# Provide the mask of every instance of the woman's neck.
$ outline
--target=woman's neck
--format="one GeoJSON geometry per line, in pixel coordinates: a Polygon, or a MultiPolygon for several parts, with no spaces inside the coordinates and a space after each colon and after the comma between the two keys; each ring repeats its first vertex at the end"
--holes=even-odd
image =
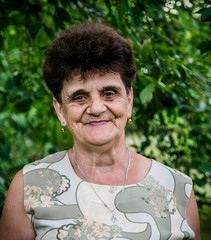
{"type": "Polygon", "coordinates": [[[77,165],[77,163],[90,183],[91,182],[101,184],[123,185],[125,178],[125,173],[128,165],[129,155],[129,151],[125,143],[124,144],[118,145],[108,148],[102,146],[98,148],[96,147],[91,150],[79,147],[77,144],[74,144],[73,148],[68,151],[68,154],[72,165],[77,175],[81,178],[85,180],[83,175],[77,165]]]}

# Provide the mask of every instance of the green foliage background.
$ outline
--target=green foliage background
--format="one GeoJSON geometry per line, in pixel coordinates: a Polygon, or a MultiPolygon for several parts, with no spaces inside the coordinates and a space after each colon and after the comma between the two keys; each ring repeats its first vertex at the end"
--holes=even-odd
{"type": "Polygon", "coordinates": [[[210,66],[211,46],[211,14],[210,1],[203,0],[191,1],[186,0],[176,1],[152,0],[148,1],[134,0],[72,0],[9,0],[0,0],[1,7],[0,18],[0,158],[0,211],[2,208],[7,189],[15,173],[27,163],[41,158],[47,154],[71,147],[73,142],[70,134],[61,135],[59,124],[52,105],[52,97],[44,83],[42,75],[42,68],[46,48],[57,32],[70,25],[87,21],[94,21],[103,22],[115,28],[133,44],[135,52],[138,71],[134,87],[134,95],[133,125],[127,126],[128,141],[136,151],[150,158],[154,158],[191,176],[194,182],[194,188],[200,210],[203,239],[208,239],[210,233],[206,223],[210,220],[211,192],[211,164],[210,160],[211,146],[211,70],[210,66]]]}

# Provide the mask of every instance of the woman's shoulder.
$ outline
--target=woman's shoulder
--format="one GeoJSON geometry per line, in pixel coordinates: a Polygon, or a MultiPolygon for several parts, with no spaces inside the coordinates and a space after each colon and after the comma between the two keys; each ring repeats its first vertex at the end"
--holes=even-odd
{"type": "Polygon", "coordinates": [[[162,186],[166,189],[168,189],[180,198],[183,196],[183,199],[186,199],[186,205],[187,203],[189,198],[193,187],[193,183],[191,178],[189,176],[178,170],[168,166],[160,162],[153,160],[152,161],[152,166],[148,176],[149,176],[148,182],[150,178],[151,179],[155,182],[162,186]]]}
{"type": "Polygon", "coordinates": [[[32,169],[41,168],[46,168],[51,164],[58,162],[64,158],[67,153],[67,151],[65,150],[63,151],[57,152],[49,155],[39,160],[37,160],[28,164],[24,166],[23,170],[23,174],[24,174],[32,169]]]}
{"type": "Polygon", "coordinates": [[[191,178],[188,175],[177,169],[169,166],[163,163],[162,163],[159,161],[153,159],[152,161],[153,167],[157,169],[160,173],[160,175],[164,175],[165,178],[165,174],[163,173],[169,173],[175,178],[183,179],[187,181],[191,181],[192,182],[191,178]]]}
{"type": "Polygon", "coordinates": [[[192,185],[192,179],[187,175],[180,171],[165,164],[160,162],[160,161],[149,158],[134,152],[132,152],[132,159],[136,161],[132,161],[132,169],[133,176],[137,176],[136,177],[135,181],[138,180],[137,182],[140,182],[145,179],[150,177],[155,179],[161,183],[161,182],[167,184],[168,182],[172,182],[184,184],[188,183],[192,185]]]}

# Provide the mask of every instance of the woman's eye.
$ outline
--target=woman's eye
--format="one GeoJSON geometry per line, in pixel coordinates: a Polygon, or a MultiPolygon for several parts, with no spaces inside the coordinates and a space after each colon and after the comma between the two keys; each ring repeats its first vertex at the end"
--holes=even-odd
{"type": "Polygon", "coordinates": [[[74,97],[73,100],[74,101],[82,101],[86,100],[86,96],[82,95],[78,95],[74,97]]]}
{"type": "Polygon", "coordinates": [[[106,92],[103,94],[107,97],[111,97],[114,96],[115,93],[112,91],[108,91],[110,92],[106,92]]]}
{"type": "Polygon", "coordinates": [[[73,99],[80,100],[84,99],[84,96],[78,96],[73,99]]]}

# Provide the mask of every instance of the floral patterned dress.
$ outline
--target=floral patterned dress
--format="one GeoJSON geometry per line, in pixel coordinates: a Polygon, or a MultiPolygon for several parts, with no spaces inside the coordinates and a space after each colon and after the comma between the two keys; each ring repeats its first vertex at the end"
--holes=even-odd
{"type": "Polygon", "coordinates": [[[111,210],[116,208],[114,213],[117,220],[114,224],[112,220],[112,214],[102,203],[102,202],[87,182],[79,178],[74,171],[70,163],[68,156],[67,151],[62,151],[48,156],[41,160],[32,163],[25,166],[23,170],[24,180],[24,203],[25,209],[34,226],[36,233],[36,239],[49,240],[115,240],[113,239],[122,240],[153,240],[194,239],[194,233],[188,225],[186,218],[186,209],[192,188],[192,182],[189,177],[175,170],[165,166],[153,160],[151,168],[144,180],[135,184],[127,185],[123,192],[123,186],[115,186],[92,184],[99,195],[111,210]]]}

